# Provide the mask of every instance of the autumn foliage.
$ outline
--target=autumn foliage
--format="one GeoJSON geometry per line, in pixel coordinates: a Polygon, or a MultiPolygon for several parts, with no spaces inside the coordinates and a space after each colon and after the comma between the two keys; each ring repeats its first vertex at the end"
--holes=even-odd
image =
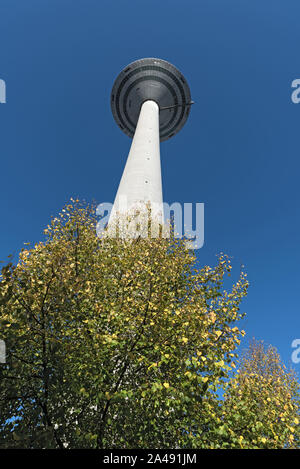
{"type": "Polygon", "coordinates": [[[2,269],[0,288],[0,329],[7,348],[7,363],[0,366],[0,448],[171,448],[292,447],[298,444],[298,421],[297,380],[282,364],[275,350],[253,347],[242,362],[238,373],[236,350],[244,333],[237,324],[241,318],[240,303],[247,291],[248,283],[243,271],[229,290],[224,290],[224,280],[231,272],[230,259],[221,254],[215,267],[200,267],[194,253],[186,249],[184,242],[173,237],[129,240],[97,237],[95,209],[73,200],[45,230],[46,240],[21,251],[17,265],[10,264],[2,269]]]}

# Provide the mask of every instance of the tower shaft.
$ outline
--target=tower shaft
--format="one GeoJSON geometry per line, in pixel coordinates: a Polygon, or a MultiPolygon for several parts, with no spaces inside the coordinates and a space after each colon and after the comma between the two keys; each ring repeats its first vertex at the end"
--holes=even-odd
{"type": "Polygon", "coordinates": [[[149,204],[151,208],[151,214],[162,223],[163,219],[162,202],[163,202],[160,154],[159,106],[153,100],[147,100],[142,104],[135,132],[130,150],[116,196],[111,214],[110,220],[112,220],[118,211],[119,214],[125,214],[145,204],[149,204]]]}

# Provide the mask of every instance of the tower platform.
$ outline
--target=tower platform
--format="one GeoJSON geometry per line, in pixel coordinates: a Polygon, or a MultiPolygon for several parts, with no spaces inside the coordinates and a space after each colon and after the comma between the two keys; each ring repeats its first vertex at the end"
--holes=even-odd
{"type": "Polygon", "coordinates": [[[190,90],[187,82],[181,73],[175,66],[164,60],[156,58],[143,58],[132,63],[123,69],[116,79],[113,86],[111,94],[111,107],[113,116],[118,125],[129,137],[133,138],[142,106],[144,102],[148,100],[156,102],[159,108],[159,125],[160,141],[166,140],[178,133],[185,123],[188,117],[190,111],[191,99],[190,90]]]}

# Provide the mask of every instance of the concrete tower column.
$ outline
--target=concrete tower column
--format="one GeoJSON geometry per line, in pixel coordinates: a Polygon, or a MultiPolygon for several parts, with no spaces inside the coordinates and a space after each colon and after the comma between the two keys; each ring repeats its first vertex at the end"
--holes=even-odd
{"type": "Polygon", "coordinates": [[[163,204],[160,152],[159,115],[159,106],[153,100],[147,100],[142,105],[132,143],[125,167],[116,196],[111,214],[111,221],[118,212],[121,215],[131,211],[135,208],[141,207],[141,203],[146,204],[148,203],[151,208],[151,216],[161,223],[163,222],[163,217],[162,202],[163,204]]]}

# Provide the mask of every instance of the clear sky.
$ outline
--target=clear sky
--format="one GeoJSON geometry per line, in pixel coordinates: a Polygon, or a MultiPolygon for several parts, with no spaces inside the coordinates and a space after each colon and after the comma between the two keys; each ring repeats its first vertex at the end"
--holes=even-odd
{"type": "Polygon", "coordinates": [[[254,336],[276,346],[287,363],[290,359],[292,340],[300,337],[299,300],[300,257],[299,252],[299,154],[300,106],[291,102],[292,81],[300,77],[300,0],[117,0],[0,0],[0,79],[6,80],[7,104],[0,104],[1,204],[0,259],[6,261],[9,254],[17,255],[24,242],[41,240],[44,227],[71,197],[100,202],[113,202],[131,141],[116,125],[111,114],[109,99],[113,80],[128,63],[143,57],[158,57],[169,61],[179,68],[188,80],[194,102],[188,122],[179,134],[161,146],[164,198],[166,202],[205,202],[205,246],[198,251],[199,262],[214,265],[218,251],[222,251],[233,257],[234,273],[238,274],[241,263],[246,266],[250,283],[249,295],[242,308],[248,314],[244,324],[248,339],[254,336]]]}

